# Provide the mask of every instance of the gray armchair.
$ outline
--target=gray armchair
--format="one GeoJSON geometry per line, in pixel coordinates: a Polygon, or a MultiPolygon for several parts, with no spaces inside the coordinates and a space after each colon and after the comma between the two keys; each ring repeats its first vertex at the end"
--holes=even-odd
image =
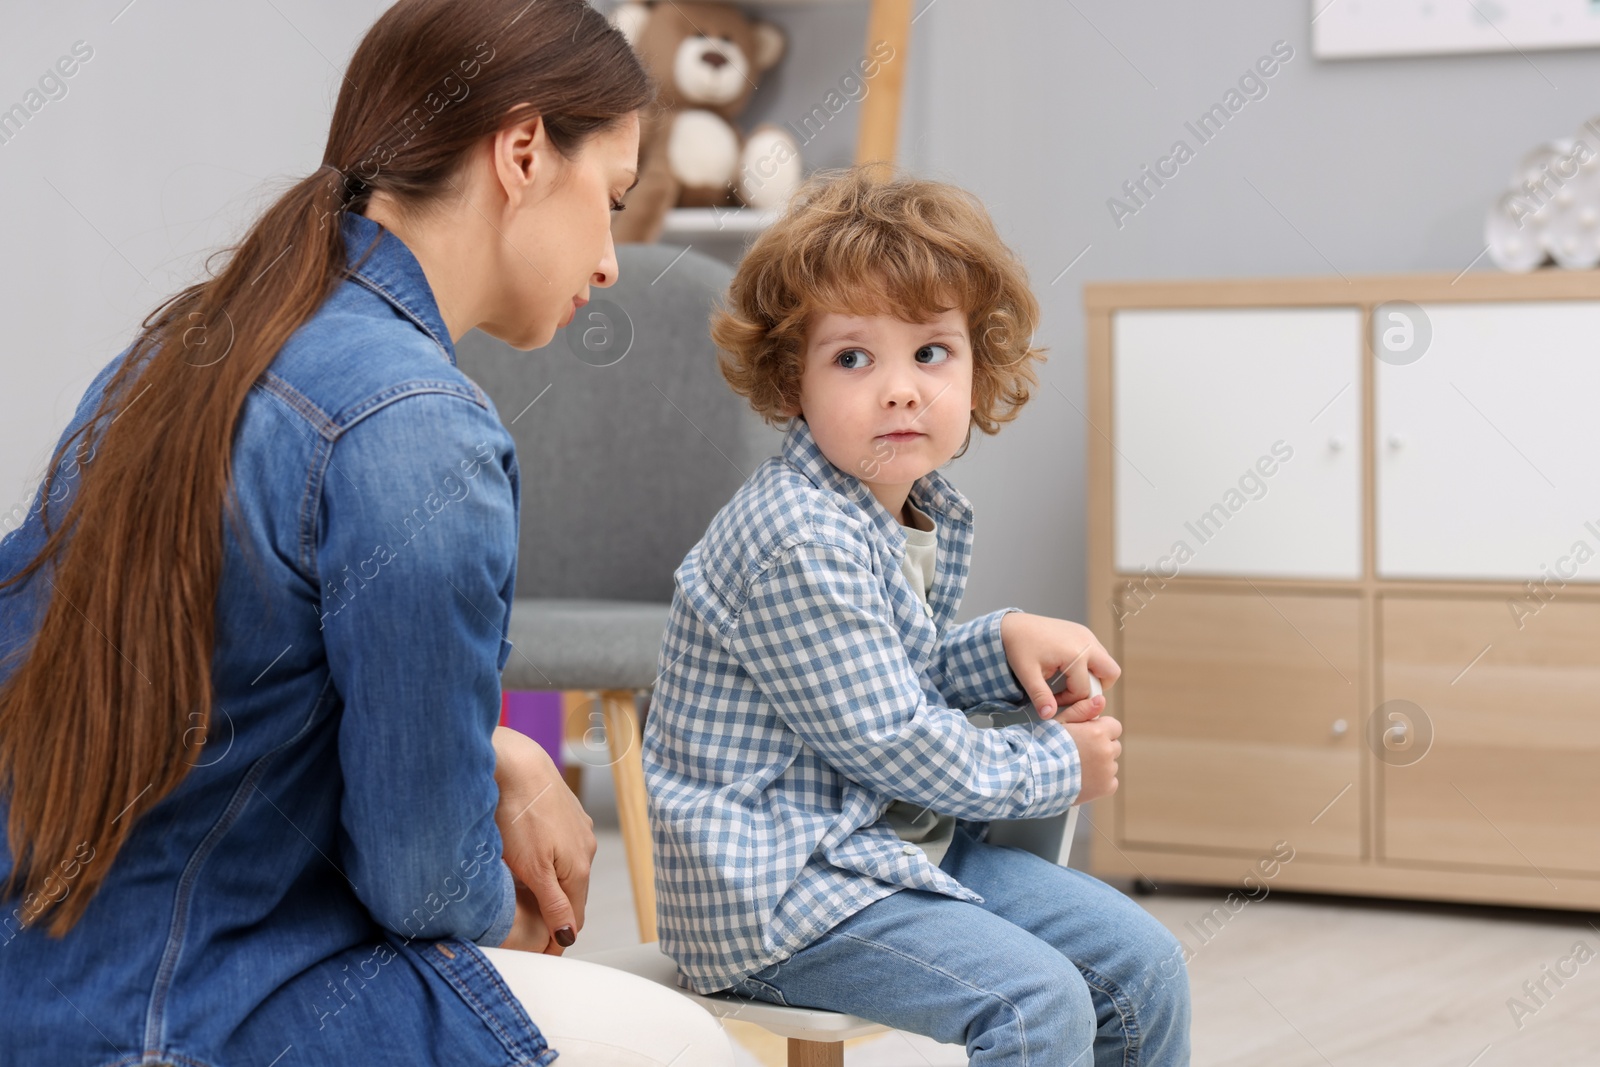
{"type": "Polygon", "coordinates": [[[620,274],[613,288],[592,290],[592,302],[544,349],[524,353],[475,330],[457,344],[459,367],[488,392],[516,441],[521,479],[520,542],[510,653],[502,678],[505,689],[599,690],[641,935],[654,940],[655,910],[643,779],[624,757],[638,741],[637,697],[646,697],[655,680],[677,565],[750,472],[781,448],[782,434],[760,420],[720,377],[707,319],[733,273],[726,264],[687,249],[663,245],[624,245],[617,248],[620,274]]]}

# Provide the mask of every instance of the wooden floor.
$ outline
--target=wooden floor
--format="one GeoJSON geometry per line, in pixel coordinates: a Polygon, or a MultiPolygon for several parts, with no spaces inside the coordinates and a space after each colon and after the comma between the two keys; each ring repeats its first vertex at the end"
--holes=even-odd
{"type": "MultiPolygon", "coordinates": [[[[1182,939],[1194,954],[1189,965],[1194,1010],[1193,1067],[1600,1067],[1600,915],[1277,893],[1248,905],[1207,940],[1195,931],[1224,895],[1223,891],[1164,886],[1156,893],[1135,898],[1182,939]],[[1581,941],[1589,962],[1560,964],[1581,941]],[[1534,1001],[1522,986],[1542,980],[1547,991],[1534,1001]],[[1528,1009],[1514,1018],[1512,999],[1528,1009]],[[1558,965],[1571,975],[1557,986],[1558,965]]],[[[582,792],[600,839],[585,928],[574,953],[638,942],[609,782],[603,770],[590,771],[582,792]]],[[[846,1067],[964,1067],[963,1049],[899,1033],[862,1039],[847,1046],[846,1067]]],[[[782,1043],[748,1027],[731,1028],[742,1067],[783,1067],[782,1043]]]]}

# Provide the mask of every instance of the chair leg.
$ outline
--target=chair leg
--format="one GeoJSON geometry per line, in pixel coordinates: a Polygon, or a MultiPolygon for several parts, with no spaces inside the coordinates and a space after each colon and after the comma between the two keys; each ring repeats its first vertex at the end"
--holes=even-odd
{"type": "Polygon", "coordinates": [[[647,797],[640,746],[641,730],[633,691],[627,690],[608,690],[601,693],[602,708],[615,785],[619,822],[632,883],[636,915],[642,943],[657,941],[655,894],[647,797]]]}
{"type": "Polygon", "coordinates": [[[815,1042],[790,1038],[788,1042],[787,1063],[788,1067],[844,1067],[844,1046],[842,1042],[815,1042]]]}
{"type": "MultiPolygon", "coordinates": [[[[561,692],[563,729],[563,740],[575,748],[583,743],[590,725],[589,714],[597,695],[591,691],[570,690],[561,692]]],[[[582,800],[582,790],[584,764],[576,760],[563,766],[563,778],[570,790],[582,800]]]]}

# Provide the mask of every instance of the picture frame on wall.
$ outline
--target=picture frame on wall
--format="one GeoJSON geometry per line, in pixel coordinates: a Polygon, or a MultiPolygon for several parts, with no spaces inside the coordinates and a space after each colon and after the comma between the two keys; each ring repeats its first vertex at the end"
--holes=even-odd
{"type": "Polygon", "coordinates": [[[1595,0],[1311,0],[1312,54],[1325,59],[1559,49],[1600,46],[1600,3],[1595,0]]]}

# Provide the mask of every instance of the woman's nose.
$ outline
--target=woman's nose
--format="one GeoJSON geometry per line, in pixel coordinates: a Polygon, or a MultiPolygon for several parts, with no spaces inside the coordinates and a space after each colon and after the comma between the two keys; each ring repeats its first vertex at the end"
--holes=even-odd
{"type": "Polygon", "coordinates": [[[591,277],[591,284],[597,287],[609,287],[615,283],[619,274],[619,266],[616,258],[614,242],[608,230],[604,253],[596,270],[591,277]]]}

